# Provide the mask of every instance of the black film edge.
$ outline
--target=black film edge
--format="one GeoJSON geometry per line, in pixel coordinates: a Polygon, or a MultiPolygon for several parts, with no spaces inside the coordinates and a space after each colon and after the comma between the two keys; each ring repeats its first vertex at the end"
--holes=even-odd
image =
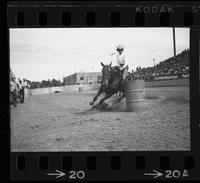
{"type": "MultiPolygon", "coordinates": [[[[10,30],[26,29],[31,28],[58,28],[62,29],[79,28],[113,28],[113,30],[119,28],[130,28],[134,29],[143,28],[174,28],[190,28],[189,34],[190,40],[189,46],[190,50],[189,56],[190,60],[189,65],[190,69],[189,78],[190,122],[190,150],[169,150],[157,151],[157,149],[145,151],[138,150],[134,151],[132,150],[116,151],[112,149],[111,151],[85,151],[81,149],[73,152],[66,151],[54,152],[43,152],[12,151],[10,154],[10,180],[93,180],[91,181],[100,180],[158,180],[200,180],[200,148],[198,140],[200,137],[199,101],[200,83],[199,85],[200,71],[199,70],[200,54],[200,5],[198,1],[190,2],[173,2],[169,3],[163,2],[132,2],[128,1],[124,2],[116,2],[112,1],[108,2],[94,2],[90,1],[86,2],[73,1],[63,2],[19,2],[9,1],[7,5],[8,42],[11,41],[10,30]]],[[[11,141],[17,140],[12,136],[15,132],[11,125],[10,137],[11,141]]],[[[11,61],[11,56],[9,52],[9,56],[8,65],[11,61]]],[[[34,131],[38,126],[31,126],[34,131]]],[[[10,120],[10,114],[6,117],[10,120]]],[[[10,112],[14,109],[10,107],[10,112]]],[[[181,105],[185,105],[183,101],[181,105]]],[[[10,42],[7,44],[11,46],[10,42]]],[[[57,139],[58,143],[60,139],[57,139]]]]}

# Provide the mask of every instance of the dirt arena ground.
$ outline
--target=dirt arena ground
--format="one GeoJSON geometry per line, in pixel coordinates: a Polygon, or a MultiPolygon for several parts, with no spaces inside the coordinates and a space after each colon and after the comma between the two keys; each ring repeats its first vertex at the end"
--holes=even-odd
{"type": "Polygon", "coordinates": [[[20,104],[15,108],[11,106],[11,150],[14,151],[152,151],[190,150],[190,131],[189,98],[189,87],[185,86],[179,86],[177,87],[162,87],[146,88],[146,98],[145,107],[142,112],[126,112],[126,106],[125,99],[118,104],[112,111],[101,111],[90,108],[89,103],[95,94],[95,90],[79,92],[64,92],[40,95],[31,95],[27,104],[20,104]]]}

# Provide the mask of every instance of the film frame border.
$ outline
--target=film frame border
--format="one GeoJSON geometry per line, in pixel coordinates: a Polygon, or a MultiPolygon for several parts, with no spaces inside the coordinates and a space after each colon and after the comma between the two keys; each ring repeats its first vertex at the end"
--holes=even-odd
{"type": "MultiPolygon", "coordinates": [[[[200,168],[200,161],[198,143],[194,140],[199,137],[199,120],[198,111],[195,107],[200,105],[194,99],[199,98],[198,88],[199,82],[198,74],[199,62],[199,45],[200,35],[199,30],[200,24],[198,21],[200,14],[191,13],[191,7],[192,3],[183,2],[177,6],[174,15],[169,14],[163,15],[169,22],[169,24],[163,27],[190,27],[190,59],[194,62],[189,66],[191,67],[190,78],[190,83],[191,111],[191,147],[191,151],[186,151],[180,152],[176,151],[170,152],[164,151],[128,152],[61,152],[57,153],[53,152],[49,153],[45,152],[11,152],[11,165],[12,167],[10,171],[11,175],[14,180],[19,180],[23,177],[24,180],[29,180],[33,172],[38,172],[38,177],[34,176],[35,180],[55,180],[55,177],[41,177],[45,171],[55,169],[55,165],[62,169],[62,157],[67,156],[71,161],[71,169],[79,170],[82,168],[86,173],[87,177],[82,180],[102,180],[102,172],[104,175],[103,180],[111,180],[115,179],[122,180],[154,180],[150,177],[144,177],[144,171],[151,171],[153,168],[159,171],[168,167],[179,169],[187,168],[191,170],[193,175],[187,180],[200,179],[197,175],[200,168]],[[44,162],[48,162],[48,166],[42,170],[39,170],[39,163],[38,161],[40,156],[48,159],[42,161],[44,162]],[[190,19],[193,17],[193,24],[191,25],[184,24],[184,16],[184,11],[190,19]],[[97,167],[95,171],[87,167],[88,157],[93,157],[91,168],[97,167]],[[16,158],[20,158],[22,170],[18,170],[16,158]],[[131,176],[132,172],[136,175],[131,176]],[[137,162],[144,165],[138,165],[137,162]],[[154,163],[154,166],[149,166],[154,163]],[[105,164],[101,162],[107,162],[105,164]],[[32,167],[29,165],[35,165],[32,167]],[[20,178],[16,176],[22,176],[20,178]],[[155,165],[155,160],[157,164],[155,165]]],[[[149,13],[144,24],[135,24],[132,20],[134,16],[129,16],[132,11],[132,8],[141,3],[146,3],[144,2],[126,2],[126,5],[122,5],[117,2],[112,2],[110,6],[106,6],[107,1],[102,5],[94,5],[91,7],[84,7],[84,2],[55,2],[59,4],[57,11],[47,9],[51,8],[56,9],[56,6],[49,5],[43,6],[48,2],[39,2],[39,5],[32,6],[29,2],[22,5],[15,2],[10,2],[11,4],[8,3],[8,28],[15,28],[42,27],[40,28],[61,27],[152,27],[150,26],[159,27],[160,25],[160,13],[156,13],[156,15],[150,15],[153,13],[149,13]],[[59,19],[59,23],[55,24],[58,19],[47,19],[45,26],[39,26],[38,21],[39,17],[38,12],[47,12],[46,16],[58,14],[61,18],[60,8],[67,8],[68,12],[72,12],[75,14],[70,14],[71,24],[63,26],[60,18],[59,19]],[[95,25],[87,25],[87,12],[94,12],[93,7],[97,10],[99,18],[95,17],[95,25]],[[13,19],[13,12],[25,12],[24,25],[19,26],[18,27],[15,14],[13,19]],[[34,14],[33,12],[36,12],[38,16],[26,18],[27,13],[34,14]],[[111,12],[114,12],[114,22],[118,16],[116,23],[112,23],[111,12]],[[80,20],[80,24],[78,24],[79,20],[76,16],[79,11],[79,16],[84,14],[80,20]],[[37,8],[33,11],[22,10],[31,7],[37,8]],[[107,8],[107,10],[102,15],[100,10],[107,8]],[[107,18],[103,21],[100,21],[101,17],[107,18]],[[31,21],[35,22],[37,24],[30,25],[31,21]],[[129,18],[125,20],[126,16],[129,18]]],[[[139,19],[144,15],[140,14],[139,19]]],[[[160,2],[156,4],[163,5],[160,2]]],[[[62,178],[58,180],[67,180],[62,178]]],[[[23,17],[23,13],[19,16],[23,17]]],[[[174,1],[173,5],[177,3],[174,1]]]]}
{"type": "Polygon", "coordinates": [[[26,2],[17,2],[9,1],[7,5],[8,5],[8,26],[11,28],[17,27],[18,28],[38,27],[42,28],[61,27],[128,27],[137,26],[152,27],[150,26],[158,27],[162,26],[171,27],[185,27],[183,26],[192,27],[199,26],[200,10],[199,6],[198,1],[178,3],[179,2],[171,2],[171,3],[163,1],[164,2],[149,2],[141,1],[143,2],[121,1],[106,1],[95,2],[89,1],[72,1],[60,2],[62,1],[54,2],[50,1],[26,2]],[[66,24],[62,25],[62,13],[67,12],[71,21],[66,24]],[[16,21],[16,13],[20,12],[19,16],[22,21],[22,25],[17,26],[16,21]],[[41,19],[41,25],[39,24],[41,19]]]}

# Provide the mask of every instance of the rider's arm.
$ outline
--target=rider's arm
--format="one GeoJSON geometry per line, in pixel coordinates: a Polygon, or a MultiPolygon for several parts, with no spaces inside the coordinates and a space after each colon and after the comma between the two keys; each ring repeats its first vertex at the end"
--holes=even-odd
{"type": "Polygon", "coordinates": [[[112,56],[118,53],[116,52],[115,52],[108,55],[112,56]]]}

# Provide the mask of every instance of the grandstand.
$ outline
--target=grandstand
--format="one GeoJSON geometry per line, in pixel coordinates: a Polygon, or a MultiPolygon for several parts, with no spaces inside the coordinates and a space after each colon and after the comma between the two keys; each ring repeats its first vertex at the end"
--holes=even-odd
{"type": "Polygon", "coordinates": [[[156,80],[165,79],[173,79],[185,77],[189,77],[189,72],[190,74],[189,67],[189,49],[186,49],[176,56],[174,57],[169,58],[161,62],[153,67],[149,67],[145,68],[137,67],[136,71],[132,71],[132,72],[130,75],[131,79],[143,79],[146,81],[156,80]]]}

